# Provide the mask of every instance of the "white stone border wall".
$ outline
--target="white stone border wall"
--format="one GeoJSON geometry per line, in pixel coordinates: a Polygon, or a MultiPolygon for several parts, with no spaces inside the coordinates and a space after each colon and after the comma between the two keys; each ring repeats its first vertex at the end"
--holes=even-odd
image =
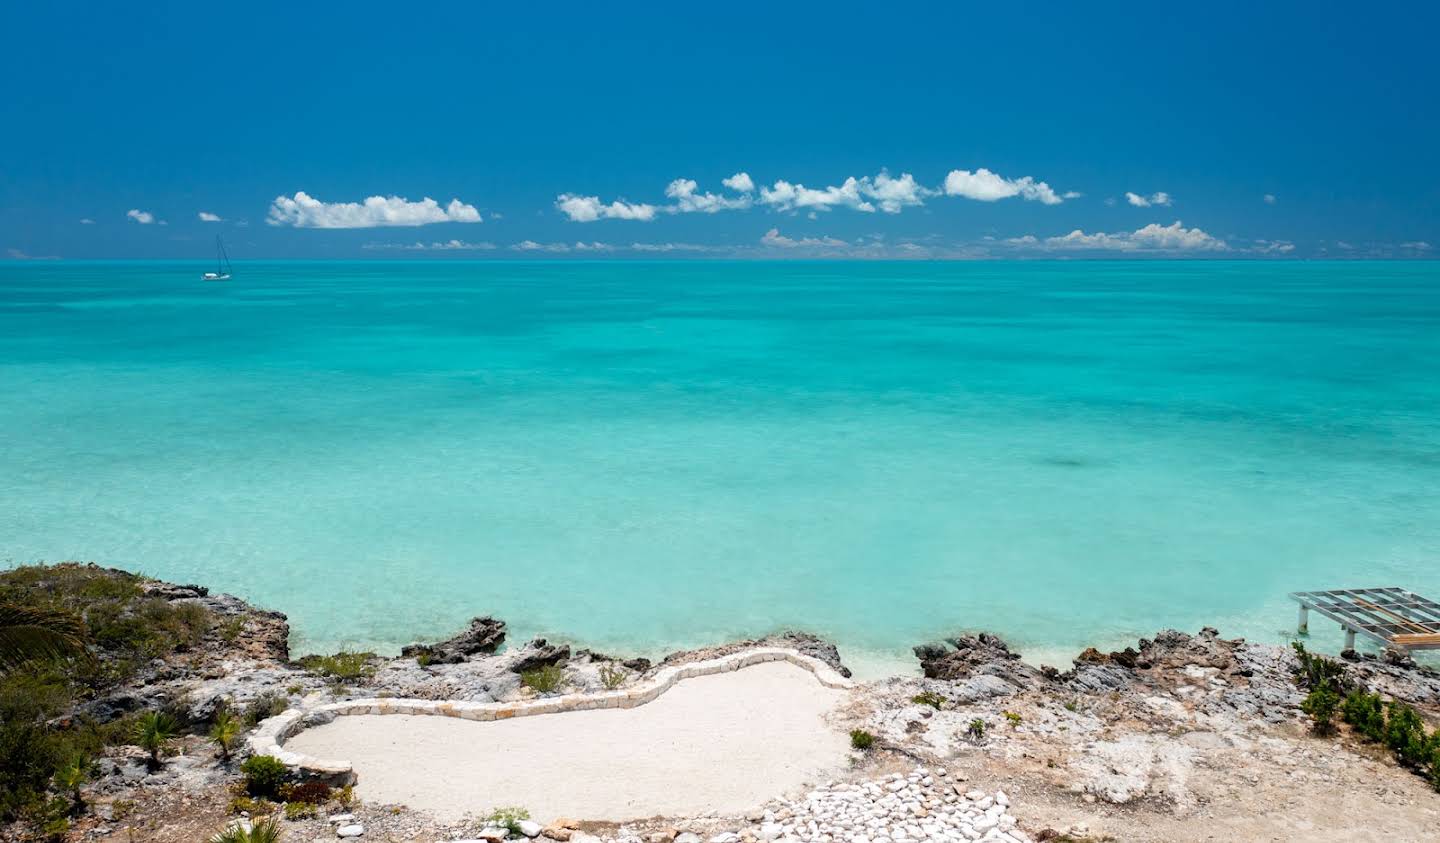
{"type": "Polygon", "coordinates": [[[306,710],[291,709],[261,722],[255,732],[246,738],[252,755],[270,755],[305,776],[353,782],[353,768],[350,762],[317,758],[284,749],[284,741],[308,726],[306,721],[317,716],[326,723],[335,716],[396,714],[445,716],[478,721],[490,721],[544,714],[610,708],[632,708],[653,701],[681,680],[731,671],[761,663],[785,661],[810,671],[825,688],[850,689],[855,684],[821,660],[785,648],[756,648],[712,659],[660,668],[652,677],[629,689],[589,694],[581,693],[525,701],[487,703],[396,698],[359,699],[325,705],[306,710]]]}

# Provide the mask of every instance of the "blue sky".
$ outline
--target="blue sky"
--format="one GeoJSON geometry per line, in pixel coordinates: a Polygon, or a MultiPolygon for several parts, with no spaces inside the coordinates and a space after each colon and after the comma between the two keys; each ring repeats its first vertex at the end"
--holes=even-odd
{"type": "Polygon", "coordinates": [[[223,233],[235,258],[716,256],[1001,257],[1013,256],[1426,257],[1440,252],[1440,54],[1433,42],[1440,16],[1434,4],[905,4],[869,4],[479,4],[9,4],[0,33],[0,257],[191,258],[207,256],[214,234],[223,233]]]}

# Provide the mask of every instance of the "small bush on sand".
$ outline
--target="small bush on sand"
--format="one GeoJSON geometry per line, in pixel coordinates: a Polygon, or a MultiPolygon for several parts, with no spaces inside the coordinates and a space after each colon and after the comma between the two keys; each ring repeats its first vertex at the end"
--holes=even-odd
{"type": "Polygon", "coordinates": [[[505,829],[509,837],[515,838],[524,837],[519,824],[523,821],[530,819],[529,811],[522,807],[495,808],[486,818],[486,822],[495,827],[505,829]]]}
{"type": "Polygon", "coordinates": [[[967,735],[976,740],[980,740],[984,738],[986,727],[984,719],[976,718],[971,720],[966,730],[967,735]]]}
{"type": "Polygon", "coordinates": [[[564,671],[558,664],[548,664],[521,673],[521,681],[523,685],[539,693],[550,693],[556,691],[564,682],[564,671]]]}
{"type": "Polygon", "coordinates": [[[318,814],[318,806],[313,803],[301,801],[290,801],[285,804],[284,814],[287,820],[294,821],[304,819],[315,818],[318,814]]]}
{"type": "Polygon", "coordinates": [[[252,796],[274,800],[278,798],[280,788],[288,774],[287,766],[271,755],[258,755],[247,759],[241,766],[241,772],[245,780],[246,792],[252,796]]]}
{"type": "Polygon", "coordinates": [[[1328,678],[1322,678],[1301,703],[1301,710],[1312,718],[1311,730],[1316,736],[1329,736],[1335,733],[1334,716],[1341,703],[1340,696],[1334,691],[1328,678]]]}
{"type": "Polygon", "coordinates": [[[862,751],[869,750],[874,744],[875,740],[875,736],[866,730],[858,729],[850,731],[850,739],[852,748],[862,751]]]}

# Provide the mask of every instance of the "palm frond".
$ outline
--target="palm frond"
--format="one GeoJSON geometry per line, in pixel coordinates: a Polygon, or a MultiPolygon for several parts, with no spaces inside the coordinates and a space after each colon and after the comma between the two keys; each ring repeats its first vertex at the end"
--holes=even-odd
{"type": "Polygon", "coordinates": [[[10,603],[0,603],[0,670],[8,670],[31,661],[76,656],[85,654],[85,628],[80,618],[68,612],[26,606],[10,603]]]}

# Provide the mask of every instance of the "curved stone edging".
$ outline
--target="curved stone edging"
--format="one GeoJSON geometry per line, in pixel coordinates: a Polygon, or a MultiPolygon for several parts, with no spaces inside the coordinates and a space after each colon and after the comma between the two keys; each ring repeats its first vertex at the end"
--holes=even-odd
{"type": "Polygon", "coordinates": [[[662,668],[640,685],[628,689],[591,694],[575,694],[518,702],[486,703],[395,698],[360,699],[323,705],[308,710],[291,709],[261,722],[256,731],[245,739],[252,755],[271,755],[305,776],[335,780],[344,784],[355,780],[350,762],[318,758],[284,749],[284,741],[303,729],[329,722],[336,716],[397,714],[445,716],[478,721],[490,721],[543,714],[610,708],[634,708],[654,700],[681,680],[732,671],[763,662],[786,661],[811,672],[824,687],[849,690],[855,684],[819,659],[785,648],[756,648],[716,658],[662,668]]]}

